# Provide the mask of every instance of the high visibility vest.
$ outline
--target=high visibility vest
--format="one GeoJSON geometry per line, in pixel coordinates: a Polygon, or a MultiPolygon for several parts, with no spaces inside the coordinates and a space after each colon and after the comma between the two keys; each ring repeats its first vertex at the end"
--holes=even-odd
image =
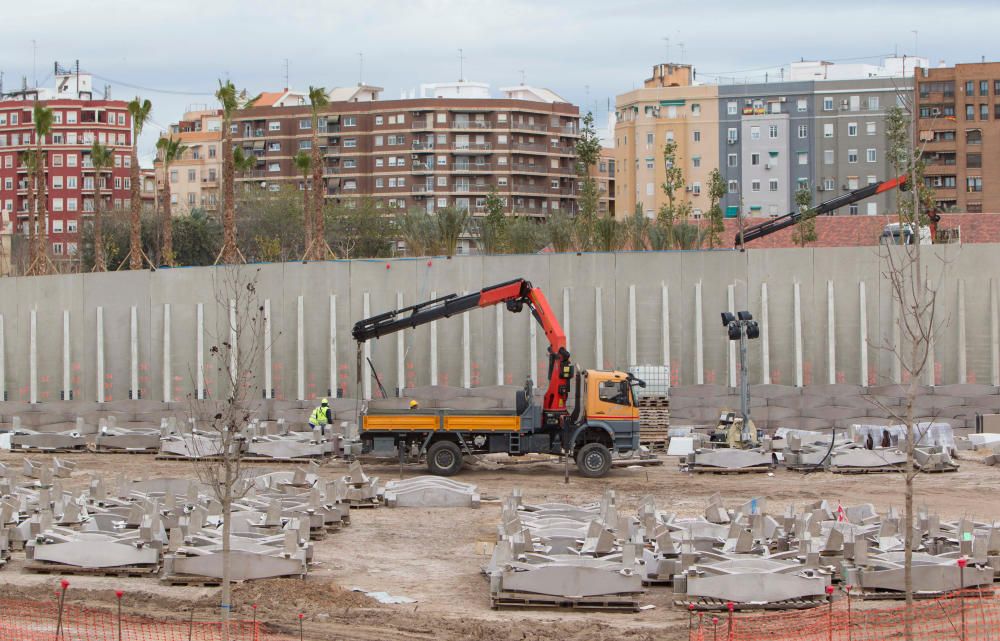
{"type": "Polygon", "coordinates": [[[312,413],[310,417],[309,422],[315,425],[323,425],[328,424],[326,410],[327,412],[328,407],[326,408],[321,405],[316,408],[312,413]]]}

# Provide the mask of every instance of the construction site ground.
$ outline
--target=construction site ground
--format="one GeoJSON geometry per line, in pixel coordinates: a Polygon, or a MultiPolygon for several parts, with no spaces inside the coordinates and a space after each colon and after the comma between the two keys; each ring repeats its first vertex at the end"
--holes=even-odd
{"type": "MultiPolygon", "coordinates": [[[[674,606],[670,587],[651,587],[640,602],[656,607],[632,613],[537,609],[491,610],[487,580],[480,572],[495,539],[502,497],[521,487],[525,503],[564,502],[577,504],[598,499],[607,487],[615,490],[621,515],[632,515],[641,496],[652,495],[658,508],[692,516],[702,514],[709,496],[720,491],[728,506],[755,497],[765,498],[767,512],[780,513],[785,506],[823,499],[848,505],[871,501],[879,509],[903,505],[903,480],[901,474],[843,475],[821,472],[806,474],[779,469],[772,474],[688,474],[679,470],[676,458],[668,458],[662,467],[614,468],[606,479],[584,479],[571,467],[567,485],[562,464],[542,463],[510,465],[472,464],[455,478],[478,485],[483,501],[481,509],[363,509],[351,511],[352,525],[315,543],[315,562],[306,579],[270,580],[237,586],[234,600],[240,616],[251,617],[251,604],[256,604],[258,617],[297,637],[299,612],[304,613],[306,640],[348,639],[390,641],[406,639],[446,640],[459,639],[588,641],[606,639],[687,639],[688,613],[674,606]],[[386,605],[350,589],[355,587],[416,599],[416,604],[386,605]]],[[[125,590],[127,610],[151,616],[187,618],[192,607],[200,620],[214,617],[219,588],[162,585],[154,578],[71,577],[70,601],[97,607],[112,607],[117,589],[125,590]]],[[[956,473],[918,476],[916,501],[950,520],[965,516],[991,521],[1000,515],[1000,470],[980,463],[981,453],[965,452],[956,473]]],[[[110,482],[120,473],[131,479],[196,476],[191,462],[155,460],[148,455],[64,454],[79,465],[64,487],[78,491],[86,487],[90,473],[102,474],[110,482]]],[[[59,576],[23,573],[23,556],[19,554],[0,572],[0,596],[50,599],[59,576]]],[[[399,477],[399,465],[365,462],[365,472],[384,481],[399,477]]],[[[323,465],[320,475],[330,478],[345,472],[346,464],[336,461],[323,465]]],[[[0,453],[0,462],[20,467],[22,454],[0,453]]],[[[427,473],[422,466],[403,467],[404,478],[427,473]]],[[[287,470],[287,465],[260,466],[287,470]]]]}

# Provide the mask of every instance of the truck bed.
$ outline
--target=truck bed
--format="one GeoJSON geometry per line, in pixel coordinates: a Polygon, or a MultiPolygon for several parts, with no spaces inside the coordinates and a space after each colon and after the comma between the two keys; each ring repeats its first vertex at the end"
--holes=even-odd
{"type": "Polygon", "coordinates": [[[516,415],[515,410],[505,409],[477,410],[451,410],[444,408],[422,410],[389,410],[369,412],[362,416],[361,432],[434,432],[438,431],[455,432],[518,432],[521,428],[521,417],[516,415]]]}

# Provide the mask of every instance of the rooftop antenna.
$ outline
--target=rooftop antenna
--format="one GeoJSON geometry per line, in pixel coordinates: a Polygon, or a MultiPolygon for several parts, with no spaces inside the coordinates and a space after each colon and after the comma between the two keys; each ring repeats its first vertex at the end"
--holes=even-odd
{"type": "Polygon", "coordinates": [[[459,82],[464,82],[464,58],[463,49],[459,47],[458,51],[458,55],[460,66],[459,82]]]}
{"type": "Polygon", "coordinates": [[[358,83],[360,87],[363,83],[364,55],[362,51],[358,53],[359,61],[359,79],[358,83]]]}
{"type": "MultiPolygon", "coordinates": [[[[520,83],[523,87],[525,84],[525,70],[520,68],[519,72],[521,76],[521,83],[520,83]]],[[[0,80],[2,80],[2,76],[0,76],[0,80]]],[[[0,83],[0,87],[2,87],[2,83],[0,83]]]]}
{"type": "Polygon", "coordinates": [[[38,85],[36,65],[37,61],[37,41],[33,39],[32,41],[33,57],[33,82],[36,89],[38,85]]]}
{"type": "Polygon", "coordinates": [[[289,59],[284,57],[284,87],[286,91],[290,88],[289,82],[289,59]]]}
{"type": "Polygon", "coordinates": [[[684,63],[685,51],[685,46],[683,42],[679,42],[680,52],[680,61],[682,65],[684,63]]]}

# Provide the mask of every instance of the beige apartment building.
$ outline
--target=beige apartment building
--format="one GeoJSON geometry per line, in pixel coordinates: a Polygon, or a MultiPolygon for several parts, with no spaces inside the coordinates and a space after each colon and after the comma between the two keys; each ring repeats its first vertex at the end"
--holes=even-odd
{"type": "Polygon", "coordinates": [[[682,200],[691,203],[693,218],[700,218],[709,208],[708,190],[711,172],[718,167],[719,129],[718,86],[693,86],[693,73],[691,65],[673,64],[659,64],[654,67],[652,77],[644,81],[644,87],[620,95],[616,98],[615,153],[616,166],[615,203],[617,211],[627,215],[633,212],[638,204],[648,217],[655,217],[661,205],[668,201],[661,188],[665,179],[664,146],[671,139],[677,143],[677,161],[683,165],[686,186],[680,195],[682,200]]]}
{"type": "Polygon", "coordinates": [[[172,163],[169,177],[164,176],[162,161],[158,158],[154,163],[157,191],[162,194],[165,179],[169,178],[171,193],[171,215],[185,215],[198,208],[213,214],[218,211],[220,200],[220,184],[222,173],[222,117],[219,110],[203,109],[188,111],[180,122],[170,125],[169,136],[180,139],[186,148],[180,158],[172,163]]]}

